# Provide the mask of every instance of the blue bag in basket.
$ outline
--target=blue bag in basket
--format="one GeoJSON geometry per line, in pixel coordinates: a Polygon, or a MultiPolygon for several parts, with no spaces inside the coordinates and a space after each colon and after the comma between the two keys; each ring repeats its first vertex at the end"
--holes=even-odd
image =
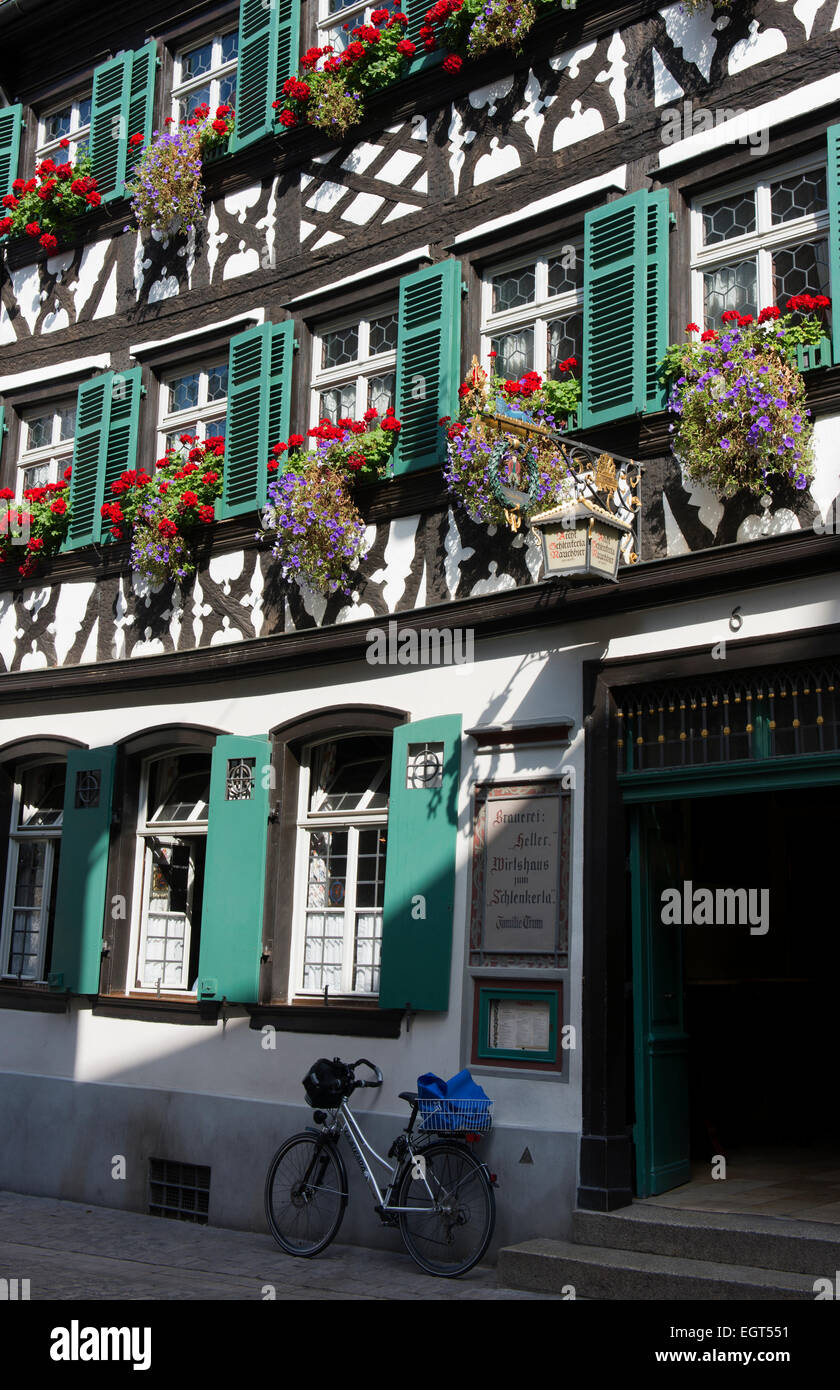
{"type": "Polygon", "coordinates": [[[465,1068],[447,1081],[432,1073],[427,1073],[418,1077],[417,1088],[423,1127],[436,1130],[457,1131],[474,1128],[478,1130],[489,1128],[489,1117],[490,1099],[484,1091],[473,1079],[469,1071],[465,1068]]]}

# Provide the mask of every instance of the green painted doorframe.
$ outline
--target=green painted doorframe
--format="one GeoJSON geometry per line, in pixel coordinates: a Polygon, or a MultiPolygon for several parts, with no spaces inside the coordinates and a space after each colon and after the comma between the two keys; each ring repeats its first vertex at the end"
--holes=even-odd
{"type": "Polygon", "coordinates": [[[655,803],[703,797],[840,785],[840,752],[757,762],[753,760],[701,767],[667,769],[618,775],[622,798],[630,810],[630,847],[634,1040],[636,1193],[640,1198],[664,1192],[688,1180],[690,1175],[688,1095],[688,1036],[683,1029],[681,937],[671,935],[677,928],[654,932],[652,879],[659,854],[668,853],[667,834],[661,825],[643,824],[645,817],[655,818],[655,803]]]}

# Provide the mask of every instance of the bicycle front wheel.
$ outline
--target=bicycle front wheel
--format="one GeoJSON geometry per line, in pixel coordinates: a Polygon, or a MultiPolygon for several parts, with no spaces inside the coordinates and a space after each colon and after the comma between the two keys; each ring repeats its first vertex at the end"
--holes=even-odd
{"type": "Polygon", "coordinates": [[[308,1134],[291,1136],[277,1151],[268,1170],[265,1188],[265,1208],[270,1231],[283,1250],[294,1256],[310,1257],[318,1254],[333,1240],[339,1229],[347,1203],[347,1183],[344,1165],[333,1144],[308,1134]]]}
{"type": "Polygon", "coordinates": [[[445,1277],[455,1277],[468,1271],[482,1259],[490,1243],[495,1223],[495,1200],[492,1186],[484,1167],[466,1146],[455,1142],[436,1142],[419,1152],[413,1165],[407,1167],[401,1180],[396,1206],[413,1208],[399,1216],[401,1234],[409,1254],[427,1272],[445,1277]]]}

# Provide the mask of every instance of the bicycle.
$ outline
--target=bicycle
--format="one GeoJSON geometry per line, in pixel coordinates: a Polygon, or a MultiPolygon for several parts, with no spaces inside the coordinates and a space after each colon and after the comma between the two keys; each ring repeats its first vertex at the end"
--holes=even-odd
{"type": "Polygon", "coordinates": [[[337,1143],[345,1134],[375,1200],[374,1210],[386,1226],[398,1226],[408,1253],[426,1273],[455,1278],[473,1268],[487,1252],[495,1224],[494,1177],[468,1147],[490,1124],[489,1101],[474,1107],[473,1114],[452,1102],[426,1102],[414,1092],[402,1092],[399,1097],[412,1105],[409,1121],[383,1158],[367,1141],[347,1101],[355,1089],[382,1087],[381,1070],[365,1058],[349,1064],[333,1059],[334,1085],[308,1084],[322,1062],[317,1063],[304,1081],[310,1103],[321,1105],[312,1115],[317,1125],[288,1138],[273,1157],[266,1177],[265,1204],[269,1228],[284,1252],[301,1257],[318,1256],[336,1237],[348,1203],[347,1171],[337,1143]],[[390,1174],[384,1190],[380,1188],[366,1154],[377,1160],[390,1174]],[[355,1069],[364,1066],[372,1070],[376,1080],[356,1080],[355,1069]],[[422,1122],[415,1133],[418,1112],[422,1122]]]}

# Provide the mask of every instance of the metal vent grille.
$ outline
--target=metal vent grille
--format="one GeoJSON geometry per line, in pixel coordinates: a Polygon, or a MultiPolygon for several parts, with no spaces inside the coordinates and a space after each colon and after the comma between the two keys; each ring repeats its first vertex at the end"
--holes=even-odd
{"type": "Polygon", "coordinates": [[[149,1162],[149,1214],[200,1224],[208,1224],[209,1199],[211,1171],[209,1167],[151,1158],[149,1162]]]}
{"type": "Polygon", "coordinates": [[[629,690],[619,696],[615,717],[616,739],[619,752],[619,770],[625,773],[753,759],[769,759],[840,752],[840,664],[832,661],[819,665],[733,673],[726,678],[629,690]]]}

